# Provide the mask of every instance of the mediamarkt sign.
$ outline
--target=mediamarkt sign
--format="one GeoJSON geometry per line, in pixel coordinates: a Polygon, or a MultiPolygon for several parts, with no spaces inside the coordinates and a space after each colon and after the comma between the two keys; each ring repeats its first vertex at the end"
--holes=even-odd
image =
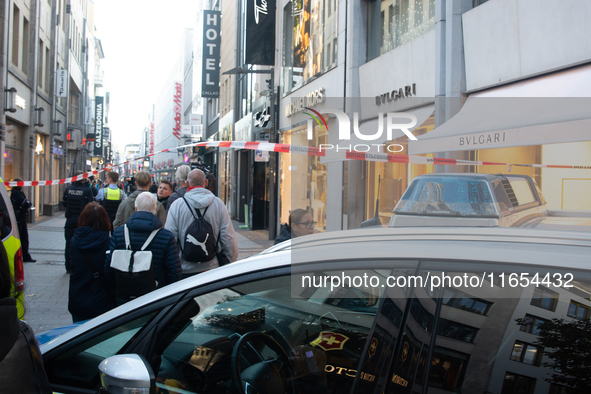
{"type": "Polygon", "coordinates": [[[153,154],[154,152],[154,124],[152,121],[150,124],[149,137],[150,141],[149,150],[149,154],[153,154]]]}
{"type": "Polygon", "coordinates": [[[174,123],[173,130],[173,134],[176,138],[180,140],[182,119],[181,113],[182,111],[182,84],[179,82],[175,82],[173,101],[173,110],[174,114],[173,125],[174,123]]]}

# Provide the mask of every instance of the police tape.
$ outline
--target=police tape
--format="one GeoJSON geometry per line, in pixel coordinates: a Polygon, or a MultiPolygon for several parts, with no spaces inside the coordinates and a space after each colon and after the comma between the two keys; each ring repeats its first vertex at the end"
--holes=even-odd
{"type": "Polygon", "coordinates": [[[358,151],[336,147],[330,145],[331,148],[300,146],[279,143],[261,142],[215,141],[211,142],[203,142],[185,145],[170,149],[166,149],[117,164],[109,165],[102,169],[90,171],[74,177],[56,180],[28,181],[8,181],[3,183],[7,186],[48,186],[66,184],[87,178],[105,171],[115,170],[119,167],[132,162],[149,158],[158,154],[175,152],[185,148],[198,147],[207,147],[256,150],[263,151],[323,157],[328,161],[338,161],[353,160],[375,162],[407,164],[440,165],[496,166],[568,169],[591,169],[591,166],[536,164],[522,164],[498,162],[479,161],[452,159],[393,153],[372,153],[368,151],[358,151]]]}

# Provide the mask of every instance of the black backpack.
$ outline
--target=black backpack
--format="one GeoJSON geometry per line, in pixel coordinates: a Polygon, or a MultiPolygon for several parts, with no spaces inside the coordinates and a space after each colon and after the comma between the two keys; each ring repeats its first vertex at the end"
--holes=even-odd
{"type": "Polygon", "coordinates": [[[185,198],[182,197],[194,218],[194,220],[185,232],[184,239],[179,241],[179,246],[181,246],[182,257],[185,261],[201,263],[211,261],[216,255],[216,244],[212,225],[203,218],[209,207],[206,207],[202,215],[199,209],[195,208],[197,216],[193,213],[193,209],[185,198]]]}

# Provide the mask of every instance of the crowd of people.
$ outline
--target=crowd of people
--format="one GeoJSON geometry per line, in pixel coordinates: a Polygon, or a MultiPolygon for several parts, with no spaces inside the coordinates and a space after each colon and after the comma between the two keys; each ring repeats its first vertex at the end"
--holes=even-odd
{"type": "MultiPolygon", "coordinates": [[[[65,253],[65,268],[70,277],[68,309],[74,322],[87,320],[158,288],[236,260],[238,256],[237,240],[228,211],[223,202],[208,189],[208,179],[203,171],[184,165],[177,168],[175,183],[163,179],[156,186],[149,171],[140,171],[122,183],[117,172],[106,172],[105,182],[86,178],[75,182],[65,189],[63,197],[66,221],[64,232],[66,244],[65,253]]],[[[275,244],[314,232],[315,222],[308,210],[294,209],[275,240],[275,244]]],[[[26,225],[26,212],[32,205],[19,187],[13,187],[11,194],[22,244],[23,262],[34,262],[28,251],[28,235],[26,225]]]]}
{"type": "Polygon", "coordinates": [[[144,294],[182,279],[236,260],[238,256],[237,239],[227,210],[222,201],[207,189],[207,178],[201,170],[191,170],[189,166],[180,166],[176,172],[176,187],[168,180],[162,181],[153,189],[151,174],[147,171],[140,171],[125,184],[121,184],[118,173],[108,171],[105,184],[94,193],[92,183],[84,180],[75,182],[64,191],[63,201],[66,208],[65,236],[66,240],[66,270],[70,275],[69,302],[68,308],[74,322],[87,320],[144,294]],[[207,243],[209,237],[214,239],[216,249],[199,261],[188,261],[183,252],[187,244],[207,243]],[[197,233],[192,230],[195,210],[197,215],[208,223],[211,229],[209,233],[197,233]]]}

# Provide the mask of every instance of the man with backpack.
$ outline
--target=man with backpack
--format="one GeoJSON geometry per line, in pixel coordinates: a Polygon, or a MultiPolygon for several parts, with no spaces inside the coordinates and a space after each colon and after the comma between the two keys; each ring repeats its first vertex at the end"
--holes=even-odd
{"type": "Polygon", "coordinates": [[[143,192],[134,199],[135,211],[127,220],[124,225],[119,227],[114,231],[106,257],[105,266],[105,276],[108,281],[115,284],[117,291],[117,304],[120,305],[133,299],[177,281],[181,279],[181,267],[176,240],[170,231],[164,229],[162,223],[156,215],[158,209],[156,196],[148,192],[143,192]]]}
{"type": "Polygon", "coordinates": [[[112,227],[120,204],[126,197],[125,193],[117,187],[117,182],[119,178],[119,174],[111,171],[106,174],[106,179],[107,187],[101,188],[95,198],[98,203],[105,208],[109,217],[112,227]]]}
{"type": "Polygon", "coordinates": [[[205,175],[201,170],[195,169],[189,173],[187,181],[188,185],[187,191],[184,196],[176,200],[169,208],[165,228],[171,231],[177,240],[180,249],[183,278],[235,261],[238,257],[238,248],[236,235],[226,207],[222,201],[207,189],[207,181],[205,175]]]}

